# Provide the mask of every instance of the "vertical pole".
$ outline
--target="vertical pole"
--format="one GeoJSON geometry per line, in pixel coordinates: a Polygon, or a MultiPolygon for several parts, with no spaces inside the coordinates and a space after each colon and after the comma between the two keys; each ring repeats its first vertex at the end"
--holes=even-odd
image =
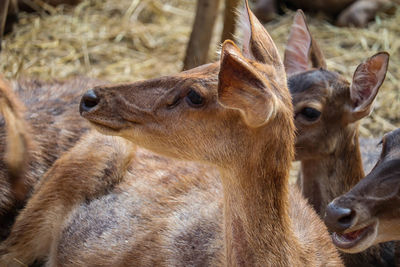
{"type": "Polygon", "coordinates": [[[188,44],[184,61],[184,65],[183,70],[191,69],[192,68],[206,63],[212,35],[213,30],[216,18],[218,13],[218,9],[220,0],[197,0],[196,14],[192,30],[188,44]]]}
{"type": "Polygon", "coordinates": [[[11,0],[0,0],[0,52],[1,50],[1,46],[4,32],[6,20],[7,15],[8,11],[9,1],[11,0]]]}
{"type": "Polygon", "coordinates": [[[221,39],[221,43],[228,39],[235,41],[234,36],[237,24],[238,11],[237,9],[241,1],[242,0],[226,0],[225,3],[224,22],[223,26],[223,30],[221,39]]]}

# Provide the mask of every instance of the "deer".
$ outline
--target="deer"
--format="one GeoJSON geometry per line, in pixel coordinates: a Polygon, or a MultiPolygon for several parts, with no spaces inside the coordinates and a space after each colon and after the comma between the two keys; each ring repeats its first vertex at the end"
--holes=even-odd
{"type": "Polygon", "coordinates": [[[0,263],[15,266],[17,261],[28,265],[39,256],[48,258],[49,266],[128,266],[134,265],[213,266],[342,266],[341,261],[329,238],[325,226],[295,187],[290,187],[288,183],[289,168],[294,155],[294,129],[291,99],[287,86],[284,67],[272,39],[250,10],[246,1],[245,19],[250,31],[245,36],[243,52],[230,40],[223,44],[220,62],[208,64],[175,75],[127,84],[94,87],[81,98],[80,113],[99,131],[113,137],[90,134],[57,161],[44,177],[44,182],[18,218],[13,231],[19,232],[20,236],[7,239],[0,247],[0,263]],[[128,141],[165,156],[148,155],[121,143],[128,141]],[[221,175],[210,175],[210,164],[215,166],[221,175]],[[181,165],[171,163],[170,157],[184,160],[181,165]],[[27,241],[26,235],[36,236],[36,241],[27,241]],[[184,168],[180,173],[170,172],[174,168],[184,168]],[[164,165],[165,169],[153,169],[154,165],[164,165]],[[47,205],[47,212],[35,208],[47,205]],[[96,215],[90,214],[93,210],[102,211],[96,215]],[[194,165],[186,160],[200,162],[194,165]],[[180,123],[173,123],[179,118],[180,123]]]}
{"type": "Polygon", "coordinates": [[[346,193],[336,198],[328,205],[325,220],[327,226],[333,231],[332,238],[335,245],[342,251],[349,253],[357,253],[379,243],[400,239],[400,232],[398,227],[400,215],[399,206],[399,167],[400,129],[397,129],[383,136],[382,141],[382,151],[379,159],[372,171],[362,179],[359,183],[346,193]]]}
{"type": "Polygon", "coordinates": [[[0,241],[6,238],[17,215],[31,195],[43,175],[60,155],[71,147],[77,142],[81,135],[88,131],[90,127],[88,123],[80,117],[78,112],[74,111],[74,107],[78,107],[80,97],[82,93],[92,86],[102,83],[94,79],[78,78],[63,82],[50,82],[44,83],[36,80],[22,79],[11,84],[3,78],[0,78],[0,114],[2,115],[0,129],[0,241]]]}
{"type": "MultiPolygon", "coordinates": [[[[293,98],[294,112],[294,118],[297,131],[295,146],[296,150],[296,159],[301,162],[300,175],[297,183],[303,195],[323,219],[327,205],[335,198],[345,193],[358,183],[364,176],[363,164],[360,152],[358,133],[359,121],[371,113],[376,96],[384,80],[388,65],[389,55],[385,52],[380,52],[367,59],[356,68],[351,85],[340,73],[328,71],[322,51],[308,29],[303,12],[299,10],[295,15],[285,51],[284,63],[288,77],[289,88],[293,98]]],[[[342,254],[346,266],[369,266],[389,264],[394,260],[394,245],[389,243],[357,255],[342,254]]],[[[364,147],[368,145],[368,141],[363,140],[364,147]]],[[[370,157],[364,156],[370,161],[370,157]]]]}

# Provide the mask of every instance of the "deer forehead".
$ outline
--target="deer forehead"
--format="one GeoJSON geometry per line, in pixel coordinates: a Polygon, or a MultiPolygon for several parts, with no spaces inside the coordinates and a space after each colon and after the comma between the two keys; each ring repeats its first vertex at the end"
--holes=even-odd
{"type": "Polygon", "coordinates": [[[345,87],[349,85],[340,75],[334,72],[329,71],[321,69],[314,69],[294,75],[289,77],[288,81],[289,89],[292,94],[296,94],[305,93],[315,97],[320,96],[330,97],[343,87],[345,87]]]}
{"type": "Polygon", "coordinates": [[[383,146],[383,151],[382,156],[388,159],[399,159],[400,157],[400,128],[398,129],[393,131],[385,135],[383,138],[384,145],[383,146]]]}

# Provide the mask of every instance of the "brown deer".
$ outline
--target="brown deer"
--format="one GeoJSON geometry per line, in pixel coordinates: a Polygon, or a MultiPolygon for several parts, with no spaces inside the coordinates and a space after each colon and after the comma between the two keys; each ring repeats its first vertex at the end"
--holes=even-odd
{"type": "Polygon", "coordinates": [[[376,244],[393,240],[400,240],[400,231],[399,227],[400,219],[400,212],[399,208],[400,200],[399,194],[400,178],[400,128],[385,135],[382,140],[383,146],[380,158],[373,170],[353,188],[345,194],[333,200],[328,206],[325,221],[332,231],[335,231],[332,236],[334,244],[341,250],[347,253],[357,253],[366,249],[376,244]]]}
{"type": "Polygon", "coordinates": [[[0,112],[2,116],[0,126],[0,240],[4,239],[7,235],[18,211],[22,208],[30,195],[35,185],[58,157],[76,143],[80,136],[89,129],[88,123],[73,109],[78,107],[80,96],[88,88],[100,84],[100,82],[83,78],[73,80],[63,83],[42,83],[31,80],[21,80],[12,86],[0,77],[0,112]]]}
{"type": "Polygon", "coordinates": [[[20,262],[27,264],[38,258],[49,256],[49,265],[76,266],[189,266],[246,266],[342,266],[341,262],[327,235],[324,225],[295,188],[288,188],[288,174],[293,155],[294,130],[291,99],[286,83],[284,68],[271,38],[247,7],[247,21],[250,31],[244,44],[244,56],[231,41],[224,42],[220,63],[209,64],[180,74],[126,85],[97,87],[85,94],[81,103],[81,112],[97,129],[108,134],[119,135],[159,153],[181,159],[205,162],[218,167],[222,176],[217,175],[208,167],[186,162],[171,164],[172,160],[139,150],[134,159],[128,145],[106,137],[89,135],[68,153],[61,157],[47,173],[41,186],[15,224],[12,235],[1,246],[0,263],[12,266],[20,262]]]}
{"type": "MultiPolygon", "coordinates": [[[[294,126],[292,120],[291,98],[287,89],[284,68],[274,44],[268,34],[247,7],[247,14],[252,30],[249,45],[244,44],[244,57],[235,44],[230,41],[224,43],[221,54],[218,90],[205,87],[206,81],[199,84],[194,81],[210,67],[203,67],[184,74],[186,79],[178,86],[171,87],[159,80],[153,80],[124,86],[98,87],[86,93],[83,97],[80,109],[82,115],[86,118],[102,133],[121,136],[158,153],[176,158],[204,162],[217,166],[221,173],[223,193],[225,247],[227,266],[302,266],[340,264],[338,259],[332,258],[334,251],[318,259],[314,253],[324,253],[318,245],[322,240],[314,239],[309,235],[303,236],[296,231],[310,229],[324,235],[321,225],[308,224],[319,222],[316,218],[304,220],[299,214],[310,213],[306,216],[315,216],[306,206],[299,194],[293,194],[288,185],[288,173],[293,156],[294,126]],[[179,125],[173,122],[179,117],[179,125]],[[332,262],[326,260],[327,255],[332,262]],[[261,36],[255,39],[256,34],[261,36]]],[[[329,246],[329,242],[323,241],[320,245],[329,246]]],[[[169,82],[178,83],[169,77],[169,82]]]]}
{"type": "MultiPolygon", "coordinates": [[[[297,182],[303,194],[321,217],[325,215],[326,205],[336,197],[348,191],[364,177],[364,173],[360,151],[358,136],[358,128],[359,120],[370,114],[376,96],[386,74],[389,57],[387,53],[378,53],[359,65],[354,74],[352,84],[348,83],[345,78],[335,72],[327,70],[323,54],[309,32],[303,13],[299,10],[295,16],[285,53],[284,63],[288,77],[289,88],[293,97],[295,124],[297,129],[296,148],[296,159],[301,161],[300,177],[297,182]]],[[[370,266],[390,264],[394,259],[394,244],[384,244],[379,248],[375,248],[358,255],[343,255],[346,266],[370,266]]]]}

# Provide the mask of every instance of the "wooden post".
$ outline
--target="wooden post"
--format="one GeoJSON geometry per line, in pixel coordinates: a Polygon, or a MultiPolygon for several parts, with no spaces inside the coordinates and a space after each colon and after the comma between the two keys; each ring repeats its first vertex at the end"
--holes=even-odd
{"type": "Polygon", "coordinates": [[[186,57],[185,55],[183,70],[191,69],[192,68],[206,63],[213,30],[216,18],[218,13],[218,9],[220,0],[197,0],[196,14],[186,52],[186,57]]]}
{"type": "Polygon", "coordinates": [[[241,1],[242,0],[226,0],[225,3],[224,19],[223,30],[221,39],[221,43],[228,39],[235,41],[234,36],[236,28],[237,23],[238,11],[237,9],[241,1]]]}
{"type": "Polygon", "coordinates": [[[6,20],[8,11],[9,1],[11,0],[0,0],[0,50],[1,52],[1,47],[4,31],[6,20]]]}

